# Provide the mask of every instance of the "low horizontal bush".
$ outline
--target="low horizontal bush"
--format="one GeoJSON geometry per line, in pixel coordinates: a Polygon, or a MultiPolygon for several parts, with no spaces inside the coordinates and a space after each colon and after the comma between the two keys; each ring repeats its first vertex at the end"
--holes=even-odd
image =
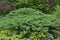
{"type": "Polygon", "coordinates": [[[39,25],[43,25],[41,26],[46,25],[48,26],[54,24],[55,17],[54,19],[53,16],[45,14],[39,11],[35,10],[31,8],[23,8],[19,9],[15,11],[13,11],[8,14],[4,17],[0,19],[1,23],[0,21],[0,29],[1,27],[5,28],[6,25],[7,28],[11,28],[7,26],[13,26],[17,25],[17,26],[21,24],[24,25],[32,24],[33,25],[37,25],[35,26],[39,25]],[[2,24],[3,23],[5,24],[2,24]]]}
{"type": "Polygon", "coordinates": [[[23,34],[27,34],[27,35],[32,32],[39,32],[48,33],[50,27],[48,26],[51,26],[55,24],[56,18],[54,16],[45,14],[38,10],[37,10],[30,8],[22,8],[11,12],[5,16],[1,18],[0,19],[0,30],[9,29],[10,30],[14,30],[15,32],[18,31],[17,34],[21,33],[22,31],[23,34]]]}

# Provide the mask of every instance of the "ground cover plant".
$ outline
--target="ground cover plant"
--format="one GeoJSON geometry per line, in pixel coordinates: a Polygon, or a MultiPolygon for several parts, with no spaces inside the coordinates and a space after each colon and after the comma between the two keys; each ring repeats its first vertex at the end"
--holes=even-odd
{"type": "Polygon", "coordinates": [[[60,31],[59,33],[60,29],[60,18],[59,13],[60,15],[60,2],[59,4],[60,1],[58,0],[1,0],[0,3],[0,35],[1,39],[0,40],[22,40],[20,39],[25,40],[29,40],[27,39],[36,40],[54,40],[56,38],[60,37],[60,31]]]}

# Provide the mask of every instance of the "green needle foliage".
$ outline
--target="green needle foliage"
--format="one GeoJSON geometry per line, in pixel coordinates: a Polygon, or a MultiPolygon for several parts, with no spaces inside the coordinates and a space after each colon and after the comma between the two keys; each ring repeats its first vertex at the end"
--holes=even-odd
{"type": "MultiPolygon", "coordinates": [[[[13,28],[19,28],[19,30],[30,31],[40,31],[46,29],[42,27],[45,27],[43,26],[48,26],[56,24],[55,23],[55,19],[52,15],[48,15],[41,12],[41,11],[30,8],[22,8],[11,12],[4,17],[0,18],[0,29],[13,29],[11,28],[15,29],[13,28]]],[[[46,28],[47,28],[48,27],[46,27],[46,28]]]]}
{"type": "MultiPolygon", "coordinates": [[[[7,36],[9,40],[9,37],[15,38],[19,38],[20,39],[21,38],[26,38],[24,37],[29,38],[31,38],[32,40],[35,39],[33,40],[38,40],[48,36],[52,34],[52,36],[56,37],[59,36],[60,36],[60,31],[59,33],[60,29],[60,5],[59,7],[60,3],[60,0],[0,0],[0,37],[6,37],[7,39],[7,36]],[[54,14],[51,14],[52,13],[54,14]]],[[[17,40],[19,40],[17,39],[15,39],[17,40]]]]}

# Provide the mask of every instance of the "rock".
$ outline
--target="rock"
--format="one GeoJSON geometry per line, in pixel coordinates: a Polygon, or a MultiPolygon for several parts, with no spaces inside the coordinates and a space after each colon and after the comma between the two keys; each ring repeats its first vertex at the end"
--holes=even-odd
{"type": "Polygon", "coordinates": [[[14,40],[14,38],[10,37],[10,39],[8,40],[14,40]]]}
{"type": "Polygon", "coordinates": [[[24,38],[22,39],[18,39],[21,40],[30,40],[32,39],[24,38]]]}
{"type": "Polygon", "coordinates": [[[43,40],[54,40],[54,37],[53,36],[49,36],[42,39],[43,40]]]}

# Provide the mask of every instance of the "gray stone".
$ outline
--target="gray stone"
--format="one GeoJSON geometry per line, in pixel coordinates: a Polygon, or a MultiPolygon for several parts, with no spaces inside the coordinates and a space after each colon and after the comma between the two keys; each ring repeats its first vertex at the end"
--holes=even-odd
{"type": "Polygon", "coordinates": [[[49,36],[42,39],[43,40],[54,40],[54,37],[53,36],[49,36]]]}

